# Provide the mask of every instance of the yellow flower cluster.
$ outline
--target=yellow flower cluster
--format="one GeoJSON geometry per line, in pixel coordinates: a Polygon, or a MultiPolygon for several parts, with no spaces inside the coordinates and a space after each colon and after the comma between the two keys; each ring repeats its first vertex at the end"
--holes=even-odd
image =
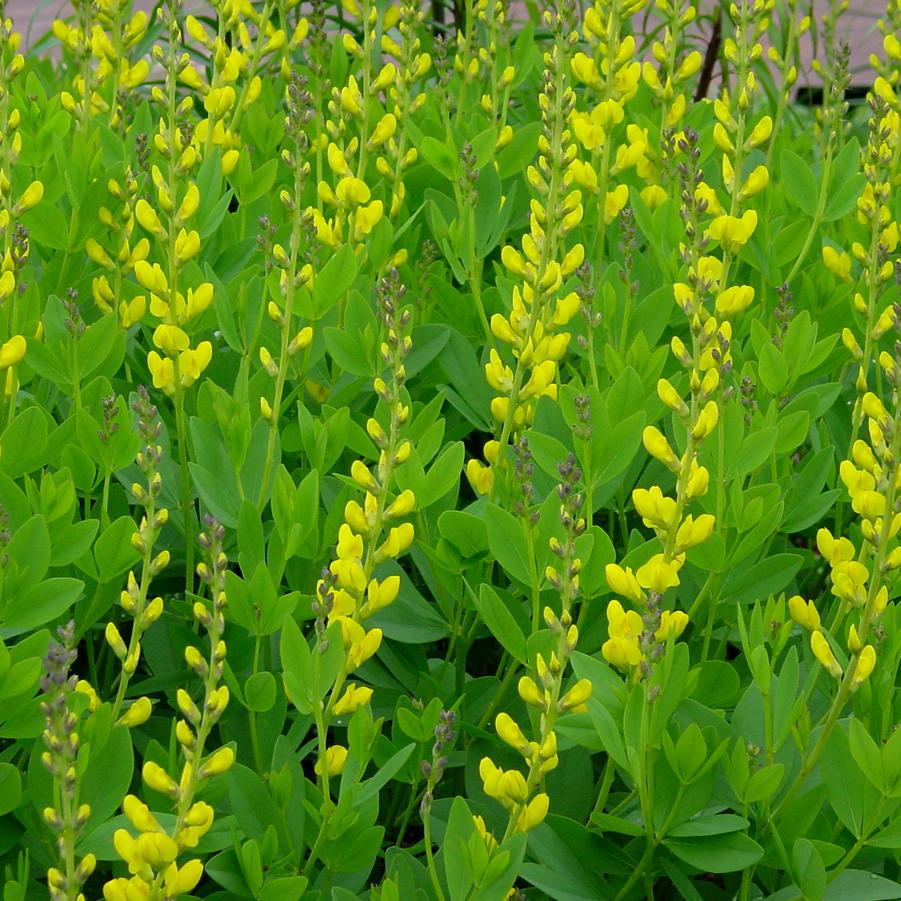
{"type": "Polygon", "coordinates": [[[108,113],[110,124],[125,129],[124,104],[128,95],[145,82],[150,71],[149,61],[143,58],[132,63],[129,54],[143,38],[147,31],[148,19],[146,12],[139,10],[129,17],[132,6],[131,0],[98,0],[93,3],[76,3],[78,23],[73,26],[61,20],[54,20],[52,27],[53,35],[73,53],[81,65],[81,72],[74,82],[78,97],[64,90],[61,95],[61,105],[84,125],[95,113],[108,113]]]}
{"type": "MultiPolygon", "coordinates": [[[[893,172],[901,161],[901,119],[899,115],[898,100],[888,81],[879,76],[868,99],[871,110],[867,145],[862,152],[862,165],[867,180],[863,191],[857,202],[857,220],[867,231],[867,243],[856,242],[852,243],[852,255],[861,265],[862,290],[854,293],[854,307],[866,320],[862,349],[851,329],[843,328],[842,341],[859,366],[856,384],[859,395],[852,426],[852,441],[856,438],[863,413],[862,398],[868,389],[868,373],[878,350],[878,342],[894,325],[893,302],[884,302],[888,284],[893,277],[894,267],[892,256],[897,251],[901,234],[893,212],[893,172]]],[[[849,254],[827,246],[823,248],[823,260],[828,269],[844,281],[851,281],[852,260],[849,254]]]]}
{"type": "MultiPolygon", "coordinates": [[[[390,525],[414,513],[416,498],[409,488],[394,494],[395,470],[409,459],[413,447],[410,441],[401,437],[402,428],[409,420],[411,410],[404,393],[405,359],[411,347],[409,311],[397,309],[404,292],[394,271],[379,285],[379,299],[384,331],[380,352],[389,379],[375,378],[374,389],[388,412],[387,427],[375,417],[368,418],[366,431],[379,450],[378,464],[371,468],[361,460],[354,461],[350,474],[353,481],[364,492],[362,505],[353,499],[347,502],[339,532],[335,558],[329,566],[329,576],[317,584],[317,615],[329,624],[340,623],[345,661],[318,725],[323,735],[332,717],[349,715],[372,698],[370,688],[351,683],[345,685],[346,678],[376,653],[382,641],[382,629],[364,627],[365,620],[394,602],[400,590],[400,576],[375,577],[376,566],[387,560],[397,558],[407,551],[415,538],[414,525],[408,521],[390,525]]],[[[341,772],[347,752],[343,746],[327,748],[325,761],[320,753],[317,771],[323,779],[341,772]]]]}
{"type": "Polygon", "coordinates": [[[77,730],[78,715],[70,709],[69,703],[76,678],[69,675],[69,670],[77,655],[72,648],[75,622],[71,621],[57,631],[59,641],[51,640],[43,664],[41,711],[46,723],[41,736],[46,749],[41,755],[41,762],[51,775],[53,784],[53,805],[43,809],[44,821],[55,835],[58,866],[50,867],[47,872],[48,893],[51,901],[86,901],[81,889],[96,867],[96,856],[89,852],[78,862],[75,846],[81,831],[91,815],[91,805],[79,802],[78,753],[80,742],[77,730]]]}
{"type": "MultiPolygon", "coordinates": [[[[342,36],[345,51],[360,62],[360,79],[351,73],[342,87],[334,86],[328,105],[329,116],[325,123],[325,132],[319,135],[317,149],[325,149],[328,166],[335,183],[320,178],[317,187],[318,205],[310,210],[319,241],[335,249],[346,241],[358,249],[386,213],[383,199],[374,198],[365,178],[369,153],[378,153],[377,164],[382,174],[391,173],[392,167],[382,151],[397,132],[398,120],[394,113],[383,111],[389,88],[397,81],[397,67],[392,63],[385,63],[376,73],[373,63],[379,27],[386,33],[399,23],[400,11],[396,5],[388,6],[380,18],[377,7],[367,0],[360,5],[354,0],[347,0],[344,5],[348,12],[361,20],[364,41],[362,47],[350,33],[342,36]],[[325,208],[334,213],[327,218],[325,208]]],[[[402,181],[395,181],[390,210],[393,216],[403,201],[402,181]]],[[[415,150],[407,151],[401,168],[415,160],[415,150]]],[[[421,59],[426,72],[430,63],[426,54],[421,59]]]]}
{"type": "Polygon", "coordinates": [[[894,88],[898,85],[901,78],[901,2],[897,0],[887,0],[885,14],[877,20],[877,26],[883,37],[883,49],[885,56],[881,57],[874,53],[870,55],[869,61],[874,70],[894,88]]]}
{"type": "Polygon", "coordinates": [[[92,278],[92,292],[95,303],[105,315],[116,311],[120,327],[127,329],[141,321],[146,312],[146,296],[139,294],[129,299],[123,297],[126,276],[134,272],[136,264],[146,260],[150,251],[150,241],[145,237],[141,238],[132,245],[132,238],[136,221],[134,211],[138,190],[138,184],[130,168],[126,168],[123,185],[113,178],[107,182],[107,191],[119,208],[114,212],[102,205],[97,216],[110,233],[106,247],[93,237],[86,241],[85,250],[89,258],[97,265],[111,273],[113,283],[105,273],[92,278]]]}
{"type": "Polygon", "coordinates": [[[591,681],[581,678],[564,693],[563,684],[568,662],[577,645],[579,634],[570,612],[579,590],[579,574],[583,565],[576,555],[575,540],[585,532],[586,522],[582,515],[583,495],[575,490],[582,476],[572,456],[559,466],[561,481],[557,489],[561,503],[559,513],[564,532],[564,539],[551,538],[550,549],[560,562],[547,568],[546,578],[560,594],[561,612],[559,616],[548,606],[544,611],[544,621],[557,642],[547,661],[540,651],[536,656],[535,679],[528,675],[521,677],[518,684],[519,695],[528,707],[533,709],[538,719],[538,739],[531,742],[513,718],[504,711],[495,718],[495,728],[500,739],[521,754],[528,769],[527,778],[518,770],[502,770],[489,757],[482,758],[479,769],[485,793],[503,805],[510,813],[505,839],[516,833],[529,831],[544,820],[549,808],[549,795],[540,789],[546,775],[558,766],[557,738],[554,726],[559,716],[571,712],[583,712],[592,691],[591,681]]]}
{"type": "MultiPolygon", "coordinates": [[[[391,112],[380,118],[370,139],[373,150],[378,149],[380,154],[376,159],[376,169],[391,185],[390,217],[395,218],[401,210],[405,194],[403,175],[405,170],[416,162],[418,155],[416,148],[407,148],[408,136],[404,123],[426,103],[425,92],[416,92],[415,85],[430,71],[432,63],[430,54],[422,51],[418,32],[424,17],[422,7],[413,0],[405,0],[401,3],[397,27],[400,37],[399,42],[390,35],[386,26],[380,42],[382,52],[397,60],[396,75],[387,88],[387,97],[391,112]],[[390,131],[386,141],[381,140],[383,135],[390,131]]],[[[394,15],[385,14],[389,21],[394,15]]]]}
{"type": "Polygon", "coordinates": [[[734,27],[734,36],[727,39],[724,45],[725,58],[737,68],[734,91],[724,90],[714,103],[715,122],[713,133],[715,143],[722,154],[722,180],[728,200],[725,205],[721,203],[714,189],[702,181],[695,191],[706,203],[713,216],[707,231],[708,236],[722,248],[723,266],[718,281],[717,311],[729,315],[739,312],[753,300],[753,290],[746,286],[737,286],[732,295],[723,296],[728,279],[730,261],[751,238],[758,224],[758,213],[753,209],[740,210],[742,204],[762,191],[769,183],[769,172],[765,164],[759,164],[748,173],[744,172],[747,156],[768,141],[773,131],[773,119],[765,114],[755,122],[751,122],[751,105],[758,88],[752,65],[762,54],[762,45],[756,40],[767,26],[765,12],[772,3],[767,0],[742,0],[740,5],[733,4],[730,9],[734,27]]]}
{"type": "MultiPolygon", "coordinates": [[[[520,251],[506,244],[501,255],[503,265],[518,281],[512,292],[512,308],[509,314],[493,314],[490,324],[492,335],[510,348],[516,369],[510,367],[493,347],[485,371],[487,381],[497,393],[491,403],[491,413],[501,429],[499,441],[489,441],[484,448],[485,457],[493,466],[503,459],[503,450],[510,438],[531,423],[538,397],[547,396],[556,399],[558,363],[566,353],[572,335],[564,329],[581,308],[580,297],[573,291],[561,296],[564,282],[583,262],[586,252],[580,243],[565,252],[562,239],[581,223],[584,213],[581,190],[566,191],[572,180],[569,169],[577,153],[566,123],[574,102],[574,91],[567,85],[566,58],[575,36],[563,35],[563,22],[549,18],[558,34],[552,50],[545,54],[545,79],[539,102],[542,113],[543,134],[539,138],[538,165],[528,167],[528,179],[536,194],[530,204],[529,231],[523,236],[520,251]]],[[[489,493],[494,482],[494,472],[477,460],[468,461],[466,474],[477,493],[489,493]]]]}
{"type": "Polygon", "coordinates": [[[16,292],[25,288],[21,272],[29,257],[29,246],[27,237],[16,236],[16,224],[20,216],[33,208],[42,200],[44,191],[43,184],[37,180],[31,182],[19,196],[12,197],[12,170],[22,150],[22,138],[20,130],[21,114],[18,108],[12,106],[12,83],[24,68],[24,56],[17,52],[22,37],[14,31],[11,19],[3,18],[0,22],[0,124],[0,180],[0,306],[13,307],[4,317],[10,325],[11,335],[0,347],[0,373],[5,369],[4,394],[13,399],[18,387],[15,369],[26,353],[26,338],[16,333],[17,321],[16,292]]]}
{"type": "Polygon", "coordinates": [[[179,68],[179,80],[200,95],[206,115],[197,123],[193,133],[192,147],[204,158],[213,147],[221,148],[221,162],[223,174],[229,175],[238,163],[240,142],[238,124],[243,113],[259,96],[262,89],[262,78],[258,73],[265,59],[281,52],[283,66],[287,55],[302,42],[308,31],[307,19],[300,19],[291,37],[271,22],[271,4],[264,5],[261,12],[247,1],[217,0],[211,4],[215,8],[220,26],[219,34],[212,35],[194,15],[185,18],[185,30],[192,40],[204,48],[212,63],[212,73],[209,79],[189,62],[186,54],[179,68]],[[254,26],[255,32],[252,36],[248,25],[254,26]]]}
{"type": "MultiPolygon", "coordinates": [[[[653,174],[653,168],[646,156],[648,145],[647,131],[632,123],[626,125],[625,141],[616,139],[615,133],[626,118],[625,106],[637,93],[643,68],[636,58],[636,42],[633,35],[625,33],[631,17],[643,9],[648,0],[596,0],[584,14],[582,31],[592,53],[578,52],[572,57],[571,67],[574,77],[589,89],[584,96],[593,104],[589,110],[572,110],[570,121],[575,138],[588,155],[588,159],[574,158],[569,166],[569,178],[598,200],[598,235],[595,258],[599,261],[603,258],[605,229],[625,207],[629,194],[628,186],[622,182],[613,186],[613,180],[635,166],[640,177],[647,179],[653,174]]],[[[645,189],[644,197],[650,206],[659,202],[659,189],[645,189]]]]}
{"type": "Polygon", "coordinates": [[[678,185],[673,164],[676,153],[676,142],[682,135],[677,129],[685,114],[688,102],[685,91],[689,82],[699,71],[703,61],[701,53],[695,49],[682,55],[684,29],[696,18],[697,8],[688,0],[655,0],[655,8],[666,20],[661,41],[654,41],[651,48],[656,66],[649,59],[642,64],[642,76],[661,108],[659,160],[654,172],[654,182],[641,191],[642,200],[653,209],[667,196],[666,185],[672,190],[678,185]]]}
{"type": "Polygon", "coordinates": [[[485,33],[485,42],[478,50],[477,56],[482,73],[479,82],[487,88],[480,101],[481,109],[490,116],[491,121],[497,128],[497,150],[502,150],[513,138],[513,128],[506,122],[511,91],[516,79],[516,68],[510,62],[510,36],[507,14],[503,0],[478,0],[475,10],[476,18],[483,26],[485,33]]]}
{"type": "Polygon", "coordinates": [[[613,592],[643,608],[643,615],[625,610],[618,599],[608,605],[608,639],[602,650],[607,660],[625,671],[636,672],[638,667],[647,672],[668,635],[679,636],[688,622],[685,613],[659,610],[660,599],[668,589],[677,586],[686,551],[710,537],[716,522],[713,514],[685,515],[687,503],[708,493],[709,473],[698,461],[699,447],[717,426],[720,411],[718,399],[721,376],[731,368],[730,340],[733,332],[729,318],[743,311],[754,299],[754,289],[748,285],[727,285],[730,260],[746,244],[757,225],[757,211],[750,209],[739,215],[740,204],[764,188],[769,178],[764,165],[743,176],[745,154],[765,141],[773,128],[768,116],[749,129],[746,116],[755,85],[749,62],[759,54],[759,45],[751,46],[751,38],[761,26],[755,17],[763,10],[763,2],[756,2],[752,13],[745,2],[740,9],[733,7],[739,44],[725,48],[728,56],[739,67],[738,92],[715,101],[715,142],[721,150],[723,183],[731,201],[724,209],[714,188],[705,182],[698,164],[697,134],[687,132],[677,142],[682,154],[682,215],[688,241],[681,249],[687,268],[686,281],[674,284],[674,300],[689,321],[693,347],[689,350],[678,336],[672,339],[671,350],[688,375],[688,400],[668,378],[658,380],[658,397],[681,421],[688,438],[682,455],[677,454],[661,430],[649,425],[643,433],[644,448],[676,476],[675,497],[667,496],[657,485],[633,491],[632,500],[645,525],[654,531],[663,548],[635,572],[612,563],[606,567],[607,580],[613,592]],[[723,258],[704,253],[711,240],[719,243],[723,258]],[[705,229],[704,224],[708,213],[713,213],[705,229]]]}
{"type": "Polygon", "coordinates": [[[137,281],[150,295],[149,310],[160,322],[153,333],[154,350],[147,355],[154,386],[170,396],[178,396],[198,379],[212,359],[212,344],[205,340],[192,349],[190,337],[183,327],[203,313],[213,301],[213,284],[206,282],[185,290],[182,284],[185,269],[201,250],[199,231],[189,227],[200,206],[201,198],[197,184],[190,177],[200,158],[194,144],[187,141],[178,120],[190,107],[190,98],[177,106],[175,102],[175,77],[188,63],[177,55],[181,29],[177,19],[167,21],[169,36],[168,57],[158,45],[154,47],[154,57],[166,60],[167,93],[158,87],[153,93],[157,101],[166,105],[155,139],[156,149],[166,162],[165,171],[155,164],[150,168],[155,192],[154,204],[143,198],[135,204],[135,215],[139,223],[160,245],[164,268],[158,263],[151,264],[147,259],[137,261],[134,268],[137,281]]]}
{"type": "Polygon", "coordinates": [[[291,230],[287,249],[277,243],[272,247],[271,258],[278,274],[278,292],[268,305],[268,314],[279,330],[280,341],[277,360],[265,345],[260,345],[259,358],[264,370],[276,381],[272,405],[266,396],[260,396],[261,414],[271,425],[264,477],[261,482],[264,491],[268,481],[268,472],[273,454],[289,362],[296,354],[310,346],[313,336],[312,326],[304,326],[295,332],[295,302],[298,288],[313,285],[313,265],[305,259],[310,255],[305,240],[305,227],[309,221],[302,209],[302,193],[311,165],[304,159],[309,146],[304,127],[311,114],[308,105],[309,96],[299,80],[292,78],[287,86],[285,132],[288,145],[283,149],[282,159],[293,171],[293,191],[284,190],[281,196],[291,218],[291,230]]]}
{"type": "MultiPolygon", "coordinates": [[[[850,459],[842,462],[839,474],[847,490],[853,511],[858,514],[863,541],[859,554],[850,538],[833,536],[825,527],[817,533],[817,548],[830,565],[832,594],[841,601],[830,630],[838,629],[852,610],[858,611],[858,622],[850,624],[847,645],[851,658],[848,669],[849,689],[853,690],[867,679],[876,664],[875,647],[867,643],[871,628],[887,607],[889,596],[886,576],[901,567],[901,550],[897,538],[901,523],[901,514],[898,510],[898,452],[901,447],[901,400],[898,389],[901,379],[901,368],[897,359],[884,352],[879,357],[879,364],[891,389],[894,413],[890,414],[876,395],[870,392],[863,396],[861,405],[866,421],[869,440],[855,439],[850,459]]],[[[788,601],[794,620],[812,632],[811,647],[818,660],[838,679],[843,673],[820,629],[820,617],[813,602],[796,597],[788,601]]],[[[901,331],[901,322],[895,321],[895,333],[901,331]]]]}
{"type": "MultiPolygon", "coordinates": [[[[148,598],[151,582],[169,563],[170,555],[168,549],[154,554],[154,546],[161,530],[168,521],[168,509],[157,505],[162,488],[162,480],[159,470],[162,448],[156,441],[162,428],[145,390],[141,389],[135,406],[138,417],[138,430],[144,446],[135,459],[145,479],[145,485],[136,482],[132,486],[132,494],[144,511],[139,527],[132,535],[131,544],[141,554],[142,562],[140,583],[132,570],[128,573],[127,586],[120,594],[120,605],[133,622],[127,646],[115,622],[109,621],[105,629],[105,639],[121,666],[117,692],[113,705],[113,719],[132,729],[146,722],[152,711],[151,698],[143,696],[131,702],[126,711],[120,715],[130,681],[140,661],[143,634],[162,616],[164,605],[162,597],[148,598]]],[[[75,689],[86,694],[92,711],[100,707],[101,700],[89,682],[80,679],[75,689]]]]}
{"type": "MultiPolygon", "coordinates": [[[[771,45],[767,52],[769,60],[777,67],[778,73],[777,84],[781,85],[774,120],[774,131],[779,134],[785,112],[791,100],[792,89],[798,78],[797,64],[800,60],[798,50],[800,38],[811,29],[811,17],[800,6],[799,0],[787,0],[782,9],[782,39],[778,46],[771,45]]],[[[774,145],[771,144],[767,160],[770,165],[774,145]]]]}
{"type": "Polygon", "coordinates": [[[171,830],[163,827],[144,802],[131,793],[124,798],[122,809],[133,829],[118,828],[113,836],[116,852],[127,864],[130,876],[112,879],[104,885],[104,898],[108,901],[148,901],[160,897],[173,899],[192,890],[200,879],[203,869],[201,860],[194,858],[179,865],[178,858],[183,852],[195,848],[213,823],[214,811],[210,805],[195,798],[201,783],[230,769],[235,757],[232,747],[221,747],[209,754],[205,748],[211,731],[226,709],[229,699],[228,687],[220,685],[227,649],[222,638],[225,626],[224,611],[227,604],[224,583],[228,562],[222,548],[224,529],[213,520],[208,519],[209,531],[201,535],[200,544],[208,551],[208,562],[198,564],[197,573],[209,587],[212,602],[210,608],[200,600],[194,603],[194,619],[207,633],[211,650],[206,658],[196,646],[188,645],[185,650],[186,663],[203,682],[203,698],[197,704],[186,689],[177,689],[176,702],[183,718],[176,723],[175,735],[184,761],[178,782],[160,764],[148,758],[142,767],[142,778],[146,787],[173,799],[176,816],[171,830]]]}

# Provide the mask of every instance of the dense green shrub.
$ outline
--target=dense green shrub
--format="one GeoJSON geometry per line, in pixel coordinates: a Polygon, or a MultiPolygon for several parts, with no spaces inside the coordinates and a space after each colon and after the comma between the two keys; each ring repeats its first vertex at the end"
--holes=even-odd
{"type": "Polygon", "coordinates": [[[795,0],[740,0],[722,11],[723,45],[698,48],[692,0],[597,0],[582,12],[565,0],[511,24],[501,3],[467,0],[455,35],[432,26],[416,4],[346,0],[337,14],[292,0],[215,0],[210,19],[196,19],[168,0],[149,19],[124,0],[77,0],[75,16],[24,57],[8,19],[0,41],[0,846],[4,901],[51,898],[461,899],[877,899],[901,897],[901,744],[897,724],[901,314],[898,283],[900,2],[890,0],[867,103],[847,108],[848,50],[837,39],[843,7],[812,23],[795,0]],[[813,28],[823,49],[824,106],[816,111],[791,103],[801,36],[813,28]]]}

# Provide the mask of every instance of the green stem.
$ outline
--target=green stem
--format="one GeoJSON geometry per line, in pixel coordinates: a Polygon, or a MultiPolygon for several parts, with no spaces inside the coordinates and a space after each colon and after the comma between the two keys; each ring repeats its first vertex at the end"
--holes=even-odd
{"type": "Polygon", "coordinates": [[[427,867],[434,890],[438,901],[445,901],[445,896],[438,875],[433,855],[431,833],[431,815],[430,806],[423,812],[424,843],[427,862],[427,867]]]}

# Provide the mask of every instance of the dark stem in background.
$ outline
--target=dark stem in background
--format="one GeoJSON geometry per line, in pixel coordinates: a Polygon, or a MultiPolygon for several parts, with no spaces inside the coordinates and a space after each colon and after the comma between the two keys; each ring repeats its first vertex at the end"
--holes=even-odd
{"type": "Polygon", "coordinates": [[[717,15],[706,50],[694,98],[695,103],[707,96],[722,42],[721,10],[717,15]]]}

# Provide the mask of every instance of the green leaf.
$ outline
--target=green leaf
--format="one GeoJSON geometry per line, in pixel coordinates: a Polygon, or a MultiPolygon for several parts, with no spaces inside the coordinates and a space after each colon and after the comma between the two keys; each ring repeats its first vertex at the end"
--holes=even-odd
{"type": "Polygon", "coordinates": [[[459,160],[456,154],[445,144],[430,136],[426,136],[420,146],[421,155],[433,168],[450,181],[455,181],[459,176],[459,160]]]}
{"type": "Polygon", "coordinates": [[[137,562],[140,556],[131,544],[131,537],[136,531],[134,522],[130,516],[122,516],[110,524],[100,535],[95,543],[94,554],[100,581],[104,583],[109,582],[118,577],[137,562]]]}
{"type": "Polygon", "coordinates": [[[0,763],[0,817],[14,810],[19,806],[22,796],[22,786],[21,775],[18,768],[8,763],[0,763]]]}
{"type": "Polygon", "coordinates": [[[245,703],[249,710],[259,713],[267,712],[274,706],[277,694],[277,688],[274,676],[269,671],[262,671],[253,674],[247,681],[244,688],[245,703]]]}
{"type": "Polygon", "coordinates": [[[861,721],[855,718],[850,721],[849,728],[849,749],[852,757],[857,764],[861,771],[877,790],[884,793],[885,785],[885,778],[883,770],[882,755],[878,746],[861,721]]]}
{"type": "Polygon", "coordinates": [[[781,153],[781,183],[786,195],[790,201],[807,215],[812,218],[815,212],[819,190],[819,185],[808,163],[797,154],[787,149],[781,153]]]}
{"type": "Polygon", "coordinates": [[[479,613],[492,634],[508,653],[522,664],[526,665],[526,637],[513,615],[494,589],[488,583],[482,583],[478,597],[473,597],[479,613]]]}
{"type": "Polygon", "coordinates": [[[84,584],[81,580],[70,578],[53,578],[42,582],[15,598],[6,611],[4,620],[0,624],[0,638],[5,639],[31,631],[60,617],[68,611],[83,592],[84,584]]]}
{"type": "Polygon", "coordinates": [[[191,477],[200,498],[214,516],[227,528],[237,528],[240,514],[241,499],[234,470],[230,463],[224,470],[212,471],[195,462],[189,462],[188,466],[191,477]]]}
{"type": "Polygon", "coordinates": [[[702,838],[676,838],[668,836],[663,841],[663,845],[677,857],[686,863],[705,873],[727,873],[739,871],[755,864],[763,857],[763,849],[745,834],[737,831],[724,834],[715,834],[707,835],[702,838]]]}
{"type": "Polygon", "coordinates": [[[748,821],[743,817],[731,814],[698,816],[673,828],[668,832],[668,836],[674,838],[695,838],[739,832],[748,827],[748,821]]]}
{"type": "Polygon", "coordinates": [[[92,746],[88,765],[79,782],[81,802],[90,804],[91,810],[90,825],[95,826],[107,820],[119,807],[132,782],[134,767],[134,758],[130,731],[126,726],[113,726],[105,743],[98,749],[92,746]]]}
{"type": "Polygon", "coordinates": [[[349,244],[343,244],[339,250],[332,256],[317,275],[314,284],[312,296],[316,318],[320,318],[337,304],[340,298],[350,289],[356,277],[358,265],[353,249],[349,244]]]}
{"type": "Polygon", "coordinates": [[[15,478],[38,469],[43,465],[48,433],[48,416],[40,407],[31,406],[21,410],[3,432],[0,442],[2,449],[0,456],[0,469],[10,477],[15,478]]]}
{"type": "Polygon", "coordinates": [[[884,901],[901,898],[901,884],[890,880],[875,873],[867,871],[848,869],[838,875],[828,886],[824,897],[825,901],[884,901]]]}
{"type": "Polygon", "coordinates": [[[285,689],[289,699],[301,714],[310,714],[314,702],[312,690],[313,674],[313,663],[310,649],[296,622],[292,619],[288,619],[282,628],[280,640],[280,654],[285,689]]]}
{"type": "Polygon", "coordinates": [[[492,555],[510,577],[526,585],[531,585],[532,559],[525,536],[523,523],[495,504],[490,503],[485,506],[485,517],[489,547],[492,555]]]}

